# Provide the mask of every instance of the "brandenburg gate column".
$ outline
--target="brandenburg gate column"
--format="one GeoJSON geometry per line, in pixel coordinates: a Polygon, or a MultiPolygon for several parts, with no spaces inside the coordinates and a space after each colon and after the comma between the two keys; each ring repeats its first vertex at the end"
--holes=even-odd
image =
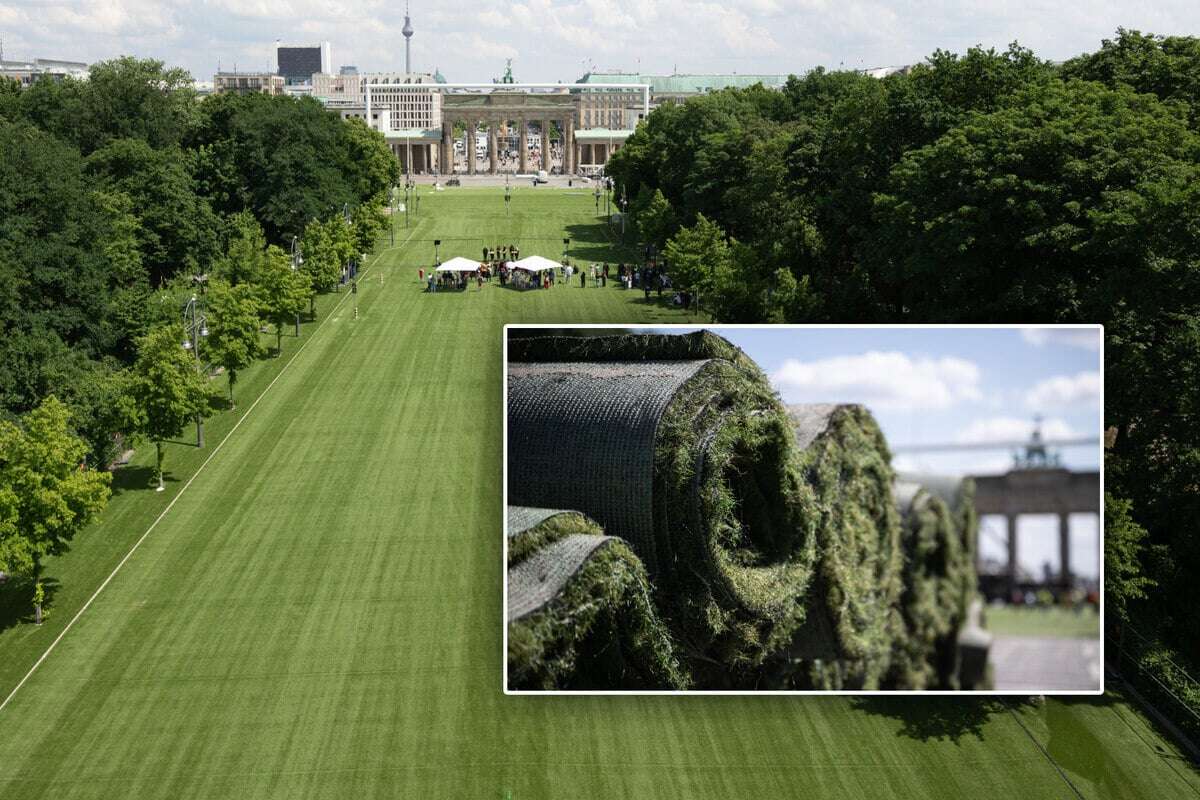
{"type": "Polygon", "coordinates": [[[523,117],[518,120],[517,129],[517,133],[519,160],[519,173],[524,174],[528,173],[527,150],[527,120],[523,117]]]}
{"type": "Polygon", "coordinates": [[[438,169],[440,174],[445,175],[449,175],[453,173],[453,123],[444,118],[442,125],[442,133],[441,150],[438,169]]]}
{"type": "Polygon", "coordinates": [[[476,149],[478,122],[473,120],[466,126],[466,133],[467,141],[464,149],[467,160],[468,168],[468,174],[472,175],[476,174],[477,164],[476,149]]]}
{"type": "Polygon", "coordinates": [[[543,119],[541,122],[541,147],[542,161],[541,168],[549,174],[551,167],[550,134],[549,136],[550,119],[543,119]]]}
{"type": "Polygon", "coordinates": [[[489,174],[497,174],[498,148],[497,141],[499,124],[498,120],[489,120],[488,125],[489,129],[488,138],[489,168],[489,174]]]}
{"type": "Polygon", "coordinates": [[[574,134],[574,117],[570,116],[564,121],[563,128],[563,154],[564,172],[568,174],[575,174],[576,168],[574,134]]]}

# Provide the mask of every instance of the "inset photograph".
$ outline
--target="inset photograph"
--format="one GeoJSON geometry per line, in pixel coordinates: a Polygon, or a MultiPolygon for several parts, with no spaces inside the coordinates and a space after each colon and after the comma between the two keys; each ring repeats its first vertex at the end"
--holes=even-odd
{"type": "Polygon", "coordinates": [[[1097,693],[1102,691],[1100,597],[1102,334],[1101,327],[858,327],[562,328],[506,327],[504,686],[507,692],[881,692],[1097,693]]]}

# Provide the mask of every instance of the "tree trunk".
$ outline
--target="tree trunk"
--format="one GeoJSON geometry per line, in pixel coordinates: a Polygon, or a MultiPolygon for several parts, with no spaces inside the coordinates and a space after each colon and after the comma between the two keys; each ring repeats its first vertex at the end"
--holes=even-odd
{"type": "Polygon", "coordinates": [[[314,321],[316,320],[315,299],[315,295],[310,296],[310,319],[314,321]]]}
{"type": "Polygon", "coordinates": [[[164,491],[163,472],[163,461],[164,457],[163,444],[161,441],[156,441],[156,457],[158,481],[157,491],[164,491]]]}
{"type": "Polygon", "coordinates": [[[229,386],[230,410],[235,410],[236,406],[234,398],[234,385],[236,381],[236,371],[231,369],[229,371],[229,378],[228,382],[229,386]]]}
{"type": "Polygon", "coordinates": [[[282,324],[277,324],[276,326],[277,340],[276,357],[281,356],[282,324]]]}

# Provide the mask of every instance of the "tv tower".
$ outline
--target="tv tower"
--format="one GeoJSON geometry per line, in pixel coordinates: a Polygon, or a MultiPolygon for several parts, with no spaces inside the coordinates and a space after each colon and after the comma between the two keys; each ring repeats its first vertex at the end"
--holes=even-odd
{"type": "Polygon", "coordinates": [[[412,74],[411,65],[410,51],[411,39],[414,33],[409,14],[409,9],[407,0],[406,1],[406,10],[402,32],[405,39],[405,60],[406,74],[412,74]]]}

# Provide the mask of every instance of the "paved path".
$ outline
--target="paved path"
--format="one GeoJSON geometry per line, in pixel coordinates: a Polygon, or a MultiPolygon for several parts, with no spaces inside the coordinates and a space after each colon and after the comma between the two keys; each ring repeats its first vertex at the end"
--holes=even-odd
{"type": "Polygon", "coordinates": [[[1018,636],[995,636],[991,650],[995,690],[1034,691],[1041,693],[1068,690],[1098,690],[1101,686],[1100,644],[1098,639],[1018,636]]]}

